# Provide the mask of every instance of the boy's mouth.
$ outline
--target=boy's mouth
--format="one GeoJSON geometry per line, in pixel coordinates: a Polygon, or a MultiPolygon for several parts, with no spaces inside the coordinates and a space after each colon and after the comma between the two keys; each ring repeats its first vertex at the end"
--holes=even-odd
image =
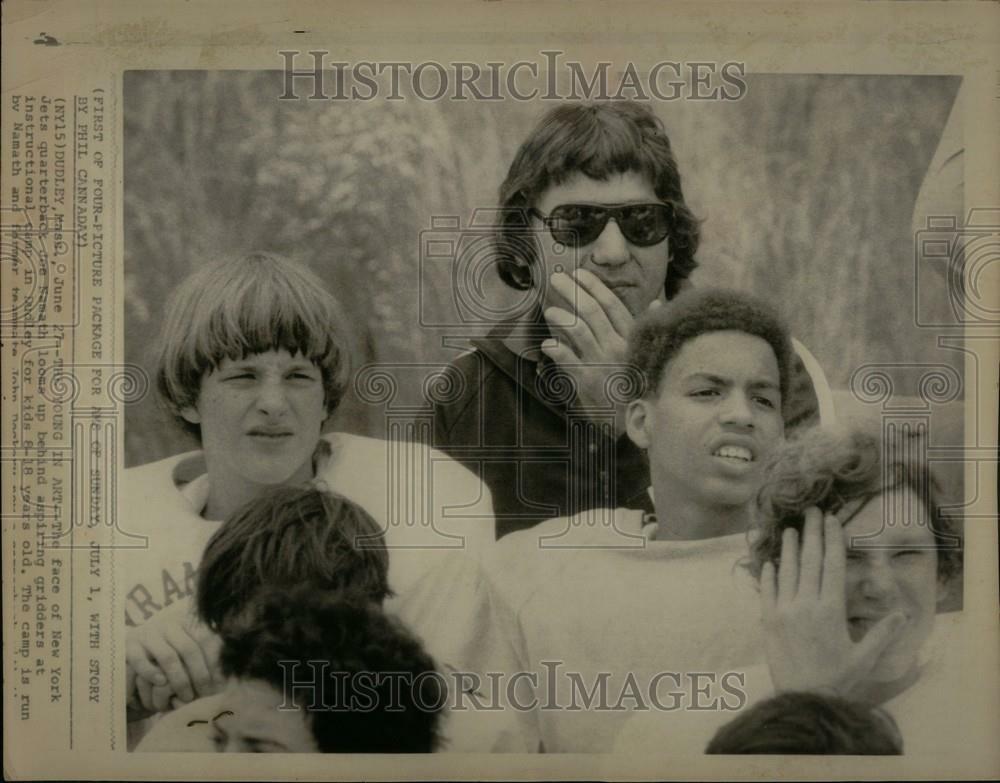
{"type": "Polygon", "coordinates": [[[725,445],[720,447],[713,452],[713,456],[720,458],[743,463],[752,463],[754,460],[753,452],[748,448],[742,446],[730,445],[725,445]]]}
{"type": "Polygon", "coordinates": [[[254,428],[248,432],[248,436],[265,440],[278,440],[292,436],[292,432],[286,429],[254,428]]]}

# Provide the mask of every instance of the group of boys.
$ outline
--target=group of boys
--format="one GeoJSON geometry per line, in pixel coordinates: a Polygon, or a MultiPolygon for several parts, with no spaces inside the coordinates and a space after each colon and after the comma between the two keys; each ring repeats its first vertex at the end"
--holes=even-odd
{"type": "MultiPolygon", "coordinates": [[[[341,434],[321,436],[309,413],[312,404],[320,424],[339,402],[328,361],[331,341],[290,328],[256,336],[251,313],[242,338],[187,368],[188,397],[178,392],[184,372],[162,374],[160,389],[174,413],[199,428],[211,487],[178,483],[185,458],[136,469],[134,486],[182,486],[186,511],[165,509],[190,521],[192,533],[176,566],[193,585],[155,593],[137,577],[129,581],[129,710],[137,723],[159,712],[140,750],[423,752],[436,750],[610,752],[631,708],[656,699],[671,686],[690,702],[702,694],[700,686],[680,683],[684,672],[723,673],[760,660],[758,592],[746,572],[733,567],[746,555],[752,505],[766,460],[790,428],[816,423],[830,394],[821,373],[772,308],[752,297],[716,289],[688,290],[700,227],[685,203],[669,139],[653,112],[635,103],[562,106],[548,114],[519,152],[501,189],[500,276],[512,287],[540,290],[537,308],[498,328],[450,366],[463,392],[436,409],[434,447],[405,451],[406,460],[431,468],[427,501],[405,508],[401,517],[429,515],[434,542],[411,540],[394,511],[400,474],[392,468],[395,445],[341,434]],[[255,398],[236,427],[262,463],[238,470],[267,485],[272,456],[304,436],[305,470],[269,480],[279,486],[261,494],[220,493],[226,463],[214,423],[253,384],[255,398]],[[531,257],[503,251],[506,234],[529,229],[537,233],[531,257]],[[263,397],[271,380],[293,402],[263,397]],[[449,529],[464,546],[444,545],[449,529]]],[[[742,714],[698,752],[900,752],[891,718],[866,707],[814,694],[786,694],[742,714]]],[[[175,331],[203,322],[208,333],[189,338],[191,357],[228,325],[198,312],[203,302],[176,316],[175,331]]],[[[261,299],[207,283],[205,274],[193,286],[231,303],[261,299]]],[[[155,546],[161,524],[149,526],[151,558],[132,567],[141,576],[162,567],[155,546]]],[[[293,295],[270,322],[298,323],[293,295]]],[[[261,256],[252,263],[274,277],[290,266],[261,256]]],[[[288,290],[316,286],[314,279],[296,278],[288,290]]]]}

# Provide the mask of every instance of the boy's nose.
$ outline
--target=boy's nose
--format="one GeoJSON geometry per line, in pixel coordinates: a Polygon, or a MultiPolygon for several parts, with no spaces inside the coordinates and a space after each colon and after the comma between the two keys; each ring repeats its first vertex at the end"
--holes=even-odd
{"type": "Polygon", "coordinates": [[[752,427],[754,422],[754,417],[751,402],[744,393],[733,391],[723,403],[721,414],[722,418],[725,423],[736,424],[741,426],[752,427]]]}
{"type": "Polygon", "coordinates": [[[872,557],[867,560],[862,574],[860,585],[865,597],[882,599],[894,595],[897,587],[896,580],[890,565],[886,557],[872,557]]]}
{"type": "Polygon", "coordinates": [[[284,388],[280,382],[264,382],[259,391],[257,403],[260,410],[270,415],[274,415],[282,413],[287,409],[287,399],[284,388]]]}

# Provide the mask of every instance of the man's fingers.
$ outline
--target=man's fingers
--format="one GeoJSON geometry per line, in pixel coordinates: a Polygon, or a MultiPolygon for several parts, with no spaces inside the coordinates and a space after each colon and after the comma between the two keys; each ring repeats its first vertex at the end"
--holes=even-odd
{"type": "Polygon", "coordinates": [[[572,278],[565,272],[556,272],[549,276],[548,281],[550,287],[549,293],[554,294],[558,298],[554,299],[550,298],[550,301],[561,302],[561,306],[568,311],[572,312],[576,310],[577,295],[578,287],[572,278]]]}
{"type": "Polygon", "coordinates": [[[548,338],[541,345],[541,351],[560,367],[568,368],[573,365],[580,363],[580,359],[565,340],[554,338],[548,338]]]}
{"type": "Polygon", "coordinates": [[[607,287],[599,277],[586,269],[576,269],[573,274],[576,280],[586,291],[602,308],[608,321],[617,334],[623,341],[627,340],[631,332],[634,321],[633,316],[617,294],[607,287]]]}
{"type": "Polygon", "coordinates": [[[817,507],[811,507],[806,510],[801,550],[798,593],[804,597],[815,597],[819,595],[822,577],[823,555],[823,514],[817,507]]]}
{"type": "Polygon", "coordinates": [[[786,603],[794,599],[798,589],[799,554],[798,541],[798,533],[794,528],[788,527],[783,531],[780,564],[778,572],[778,594],[777,601],[786,603]]]}
{"type": "Polygon", "coordinates": [[[609,339],[614,330],[610,320],[603,307],[576,279],[563,272],[557,272],[550,277],[551,290],[564,300],[567,305],[563,309],[572,314],[574,320],[583,322],[595,338],[609,339]]]}
{"type": "Polygon", "coordinates": [[[543,313],[544,317],[554,336],[560,337],[567,341],[577,354],[583,357],[597,357],[599,349],[597,341],[588,324],[582,317],[561,307],[547,307],[543,313]]]}

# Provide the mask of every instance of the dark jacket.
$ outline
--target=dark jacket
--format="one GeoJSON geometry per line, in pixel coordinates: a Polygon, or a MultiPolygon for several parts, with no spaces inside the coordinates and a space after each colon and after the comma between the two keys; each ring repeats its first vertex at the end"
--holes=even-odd
{"type": "MultiPolygon", "coordinates": [[[[460,356],[447,369],[461,393],[455,399],[435,406],[434,445],[476,473],[491,490],[496,520],[497,537],[530,527],[549,518],[573,515],[588,509],[625,507],[652,511],[649,468],[645,454],[624,433],[616,439],[612,420],[596,421],[580,413],[570,389],[560,381],[551,360],[533,361],[515,353],[502,342],[513,326],[505,323],[484,338],[471,340],[474,350],[460,356]]],[[[787,428],[816,420],[817,402],[810,378],[797,359],[789,395],[784,408],[787,428]]]]}

